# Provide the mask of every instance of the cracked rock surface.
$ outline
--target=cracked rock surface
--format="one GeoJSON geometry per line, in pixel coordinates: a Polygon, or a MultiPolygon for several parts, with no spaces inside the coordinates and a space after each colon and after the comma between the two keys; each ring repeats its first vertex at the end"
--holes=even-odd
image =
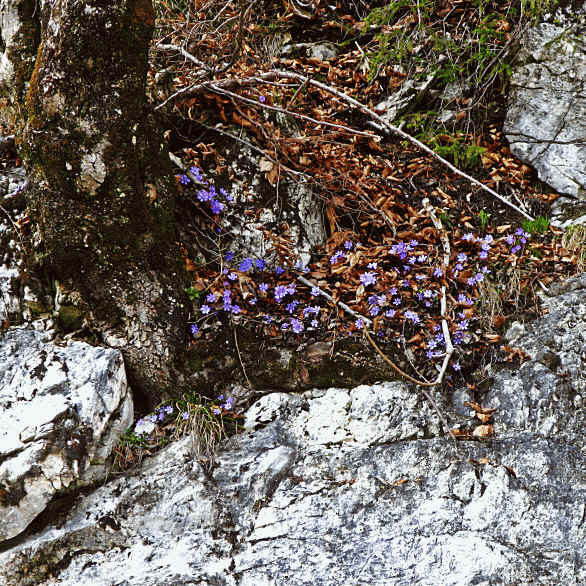
{"type": "Polygon", "coordinates": [[[571,18],[559,13],[553,22],[544,22],[527,32],[511,80],[508,109],[504,129],[513,154],[536,169],[540,179],[560,193],[586,200],[586,47],[583,42],[586,31],[586,4],[572,12],[571,18]]]}
{"type": "MultiPolygon", "coordinates": [[[[583,397],[586,387],[586,275],[558,287],[543,303],[550,313],[532,324],[511,327],[508,341],[532,356],[521,367],[494,372],[486,394],[474,398],[494,409],[495,437],[482,441],[451,441],[441,433],[438,418],[419,392],[399,382],[299,393],[273,393],[263,396],[246,412],[245,431],[225,442],[212,475],[206,474],[192,456],[190,438],[177,442],[147,461],[139,471],[122,476],[79,500],[59,527],[50,526],[0,555],[0,580],[9,585],[145,585],[170,586],[202,583],[224,585],[479,585],[580,585],[586,581],[584,562],[586,530],[583,397]]],[[[450,396],[437,394],[437,402],[453,424],[473,426],[474,416],[463,402],[473,398],[461,389],[450,396]]]]}
{"type": "Polygon", "coordinates": [[[565,17],[561,12],[550,22],[544,22],[527,32],[511,80],[508,109],[504,129],[513,154],[536,169],[540,179],[560,193],[586,200],[586,48],[584,41],[586,30],[586,3],[569,16],[565,17]]]}
{"type": "Polygon", "coordinates": [[[74,342],[65,347],[44,343],[44,335],[31,329],[13,328],[0,334],[0,544],[21,534],[56,496],[67,494],[80,487],[104,478],[107,471],[105,460],[121,433],[132,421],[133,405],[120,352],[91,346],[81,342],[74,342]]]}

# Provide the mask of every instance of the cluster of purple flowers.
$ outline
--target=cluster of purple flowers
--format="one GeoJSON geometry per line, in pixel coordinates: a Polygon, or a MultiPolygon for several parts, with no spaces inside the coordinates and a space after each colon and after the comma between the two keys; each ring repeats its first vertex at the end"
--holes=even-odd
{"type": "MultiPolygon", "coordinates": [[[[232,202],[234,197],[223,188],[216,190],[215,186],[211,185],[206,188],[199,189],[197,193],[197,198],[201,203],[208,202],[211,210],[213,214],[218,215],[226,208],[226,204],[220,201],[220,196],[227,202],[232,202]]],[[[204,178],[199,168],[193,165],[187,174],[181,174],[178,179],[183,186],[187,186],[192,183],[192,179],[198,183],[207,185],[208,183],[204,178]]]]}
{"type": "Polygon", "coordinates": [[[515,254],[519,253],[523,249],[531,235],[522,228],[516,229],[515,235],[509,235],[506,239],[507,244],[512,247],[510,253],[515,254]]]}
{"type": "Polygon", "coordinates": [[[135,424],[134,433],[138,436],[150,435],[154,430],[156,425],[163,422],[168,414],[169,415],[174,414],[174,408],[170,405],[162,406],[149,416],[142,418],[135,424]]]}
{"type": "MultiPolygon", "coordinates": [[[[440,284],[445,286],[446,267],[434,265],[433,257],[415,240],[397,242],[389,247],[390,254],[395,256],[387,269],[387,259],[366,262],[359,274],[359,281],[364,288],[371,287],[366,300],[366,313],[371,318],[382,316],[389,320],[401,320],[404,326],[423,328],[426,317],[439,309],[440,284]],[[381,291],[381,283],[385,282],[392,271],[397,283],[386,292],[381,291]]],[[[267,325],[276,323],[282,331],[300,334],[308,329],[320,327],[321,306],[306,304],[298,295],[296,282],[269,285],[258,276],[258,296],[249,297],[249,305],[258,305],[258,316],[267,325]],[[273,315],[267,314],[267,305],[276,308],[273,315]]],[[[453,288],[460,282],[472,288],[476,287],[491,273],[487,264],[494,242],[493,236],[489,234],[480,238],[469,232],[461,238],[463,244],[457,245],[448,274],[455,276],[465,270],[467,279],[449,280],[453,288]]],[[[456,290],[452,294],[457,297],[457,305],[469,308],[456,314],[450,329],[453,344],[457,346],[468,342],[473,338],[467,333],[475,319],[471,307],[477,302],[473,293],[456,290]]],[[[240,307],[232,303],[229,281],[238,280],[238,274],[228,268],[224,268],[227,279],[222,293],[209,293],[200,309],[204,317],[220,309],[216,304],[222,304],[223,310],[235,314],[240,313],[240,307]]],[[[435,359],[445,355],[445,339],[437,325],[423,352],[428,359],[435,359]]],[[[267,270],[266,260],[244,257],[237,263],[239,274],[267,270]]],[[[348,241],[328,259],[331,266],[347,259],[349,252],[362,245],[348,241]]],[[[520,228],[514,235],[506,238],[506,242],[512,247],[511,252],[516,253],[525,245],[530,235],[520,228]]],[[[377,320],[378,337],[399,336],[397,330],[377,320]]],[[[359,317],[354,322],[354,329],[359,330],[366,328],[367,320],[359,317]]],[[[310,290],[312,298],[319,298],[323,292],[315,284],[310,290]]],[[[297,262],[294,268],[301,273],[310,270],[297,262]]],[[[274,273],[279,276],[286,272],[282,266],[275,266],[274,273]]],[[[234,253],[230,252],[225,257],[227,263],[234,261],[234,253]]],[[[453,362],[452,366],[457,372],[460,368],[459,362],[453,362]]],[[[193,324],[191,332],[197,333],[197,325],[193,324]]],[[[247,278],[247,288],[253,282],[247,278]]]]}
{"type": "Polygon", "coordinates": [[[234,399],[233,397],[228,397],[226,400],[223,394],[220,394],[217,399],[221,402],[224,401],[219,407],[216,406],[212,408],[212,413],[216,415],[221,415],[222,411],[223,410],[227,411],[231,411],[233,407],[234,399]]]}

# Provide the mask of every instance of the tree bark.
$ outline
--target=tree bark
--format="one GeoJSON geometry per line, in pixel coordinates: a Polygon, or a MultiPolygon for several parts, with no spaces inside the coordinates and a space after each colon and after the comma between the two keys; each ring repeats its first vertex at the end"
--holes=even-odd
{"type": "Polygon", "coordinates": [[[43,0],[40,12],[40,41],[26,99],[26,122],[20,146],[30,179],[26,197],[33,228],[31,236],[31,262],[58,283],[59,311],[64,315],[75,316],[103,334],[104,340],[122,347],[131,384],[151,406],[167,396],[176,396],[183,386],[179,370],[187,340],[187,302],[184,291],[188,281],[176,245],[174,209],[176,188],[162,136],[151,115],[145,95],[149,45],[155,21],[151,0],[43,0]]]}

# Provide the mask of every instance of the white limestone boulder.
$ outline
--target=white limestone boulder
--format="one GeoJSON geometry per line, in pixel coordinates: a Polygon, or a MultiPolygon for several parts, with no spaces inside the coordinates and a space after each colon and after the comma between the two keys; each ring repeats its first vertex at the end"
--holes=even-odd
{"type": "Polygon", "coordinates": [[[106,472],[105,459],[110,453],[121,432],[132,423],[133,404],[127,383],[123,360],[120,351],[91,346],[81,342],[73,342],[66,346],[44,343],[42,334],[31,329],[12,328],[0,335],[0,520],[0,542],[17,536],[41,513],[53,498],[103,478],[106,472]]]}

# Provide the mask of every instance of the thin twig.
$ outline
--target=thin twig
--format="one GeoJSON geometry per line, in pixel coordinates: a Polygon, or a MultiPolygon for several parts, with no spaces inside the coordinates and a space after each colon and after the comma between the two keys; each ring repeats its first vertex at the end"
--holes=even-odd
{"type": "Polygon", "coordinates": [[[246,370],[243,363],[241,354],[239,348],[236,331],[235,326],[233,329],[235,344],[235,345],[240,363],[244,376],[250,389],[254,389],[254,388],[249,379],[247,375],[246,370]]]}
{"type": "MultiPolygon", "coordinates": [[[[200,83],[177,92],[155,108],[156,110],[162,107],[167,103],[181,95],[190,96],[210,89],[210,86],[220,87],[225,90],[229,87],[240,87],[262,83],[276,79],[294,79],[314,86],[333,95],[350,104],[369,117],[375,120],[378,124],[371,123],[377,130],[395,134],[410,142],[434,158],[453,172],[479,187],[519,213],[527,219],[533,220],[534,218],[499,194],[473,177],[463,172],[419,140],[405,132],[400,128],[389,123],[369,108],[353,98],[328,85],[297,73],[278,70],[274,70],[254,77],[239,79],[231,79],[200,83]]],[[[320,124],[329,125],[329,123],[320,122],[320,124]]],[[[238,99],[244,99],[240,95],[238,99]]]]}
{"type": "Polygon", "coordinates": [[[220,94],[230,96],[246,103],[256,106],[260,106],[264,109],[286,114],[312,123],[312,124],[330,127],[345,131],[351,134],[362,136],[369,138],[377,138],[377,135],[370,132],[360,131],[347,126],[342,125],[312,118],[312,117],[289,110],[288,109],[262,103],[258,101],[240,95],[218,86],[214,83],[208,85],[210,89],[220,94]]]}
{"type": "Polygon", "coordinates": [[[170,44],[155,44],[155,49],[159,51],[174,51],[178,52],[185,58],[189,60],[195,64],[209,72],[212,71],[206,64],[195,57],[188,52],[184,49],[182,47],[170,44]]]}
{"type": "Polygon", "coordinates": [[[368,318],[363,316],[352,309],[348,305],[341,301],[337,301],[329,294],[302,276],[298,276],[297,279],[302,283],[312,288],[316,288],[322,296],[335,305],[339,306],[345,311],[356,318],[362,320],[368,327],[372,326],[373,321],[368,318]]]}

